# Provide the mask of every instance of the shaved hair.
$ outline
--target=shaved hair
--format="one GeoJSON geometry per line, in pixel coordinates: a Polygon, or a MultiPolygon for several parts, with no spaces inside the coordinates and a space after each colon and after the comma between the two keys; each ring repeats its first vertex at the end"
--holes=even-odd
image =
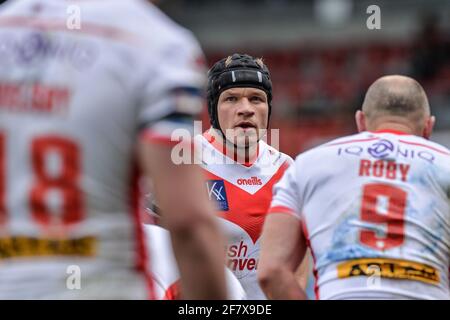
{"type": "Polygon", "coordinates": [[[373,123],[387,119],[393,119],[399,122],[407,122],[413,125],[419,130],[423,127],[424,121],[430,114],[430,108],[426,94],[422,86],[415,80],[405,76],[393,75],[383,77],[378,79],[370,86],[367,92],[363,103],[362,110],[366,117],[368,122],[373,123]]]}

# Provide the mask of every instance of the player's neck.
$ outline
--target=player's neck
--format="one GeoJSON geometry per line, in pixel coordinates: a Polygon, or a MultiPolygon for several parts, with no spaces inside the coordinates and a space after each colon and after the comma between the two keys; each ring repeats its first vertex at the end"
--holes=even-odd
{"type": "Polygon", "coordinates": [[[258,156],[259,152],[259,143],[243,148],[238,148],[233,144],[224,139],[221,133],[217,130],[211,128],[206,133],[205,131],[205,136],[208,140],[214,147],[216,149],[236,162],[246,166],[251,166],[256,160],[258,156]]]}
{"type": "Polygon", "coordinates": [[[377,126],[372,130],[368,131],[377,132],[383,131],[388,132],[393,132],[410,135],[414,135],[416,134],[412,128],[410,126],[399,123],[391,122],[387,123],[384,123],[377,126]]]}

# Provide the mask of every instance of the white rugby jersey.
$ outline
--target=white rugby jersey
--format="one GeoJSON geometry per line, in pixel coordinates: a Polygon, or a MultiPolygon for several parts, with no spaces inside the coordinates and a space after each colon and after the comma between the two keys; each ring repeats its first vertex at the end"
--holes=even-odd
{"type": "Polygon", "coordinates": [[[227,265],[234,273],[241,283],[249,299],[267,299],[258,284],[257,275],[257,266],[259,261],[260,245],[260,238],[262,229],[272,196],[273,185],[279,180],[287,168],[293,161],[288,155],[284,154],[273,148],[263,141],[259,141],[259,151],[256,159],[252,164],[244,165],[230,159],[223,153],[222,144],[218,144],[210,134],[206,133],[202,136],[198,136],[203,155],[203,161],[202,165],[207,179],[206,184],[209,198],[217,204],[218,215],[225,235],[227,249],[227,265]]]}
{"type": "MultiPolygon", "coordinates": [[[[155,225],[147,224],[144,227],[145,236],[150,252],[152,277],[154,281],[156,299],[161,300],[177,300],[182,299],[179,280],[180,280],[179,270],[173,253],[170,236],[169,232],[163,228],[155,225]]],[[[227,268],[225,268],[226,283],[227,287],[228,299],[233,300],[245,300],[246,296],[245,292],[240,283],[231,271],[227,268]]]]}
{"type": "Polygon", "coordinates": [[[145,298],[149,296],[150,278],[147,273],[143,232],[137,208],[135,149],[138,136],[155,141],[168,142],[173,128],[192,127],[192,115],[199,113],[203,102],[200,97],[205,81],[202,53],[194,37],[145,0],[75,1],[53,0],[12,0],[1,6],[0,13],[0,292],[0,298],[145,298]]]}
{"type": "Polygon", "coordinates": [[[275,188],[270,212],[290,213],[296,216],[301,222],[315,262],[316,293],[320,299],[449,299],[450,219],[450,151],[442,146],[422,138],[393,131],[380,131],[362,133],[338,139],[299,155],[275,188]]]}

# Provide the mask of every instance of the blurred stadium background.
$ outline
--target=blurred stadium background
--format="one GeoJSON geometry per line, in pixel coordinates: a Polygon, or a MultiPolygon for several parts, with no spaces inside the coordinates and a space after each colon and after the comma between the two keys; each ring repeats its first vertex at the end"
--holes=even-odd
{"type": "Polygon", "coordinates": [[[272,128],[280,128],[280,150],[294,156],[299,152],[340,135],[356,132],[353,117],[354,111],[361,106],[364,94],[370,84],[377,78],[386,74],[402,74],[414,77],[423,85],[429,97],[432,111],[437,117],[436,131],[432,139],[450,147],[450,0],[275,0],[168,0],[159,2],[165,12],[179,23],[193,31],[200,41],[206,54],[209,66],[219,59],[234,52],[243,52],[262,57],[271,70],[274,86],[274,102],[272,128]],[[369,30],[365,24],[370,15],[365,10],[374,3],[381,8],[381,29],[369,30]]]}
{"type": "MultiPolygon", "coordinates": [[[[204,49],[209,66],[223,57],[236,52],[246,53],[263,58],[271,71],[274,88],[274,104],[271,128],[280,128],[280,150],[292,156],[335,137],[356,132],[353,116],[354,112],[361,106],[365,91],[374,80],[385,74],[400,74],[412,76],[424,86],[429,98],[433,114],[437,116],[437,122],[432,139],[450,148],[450,0],[444,0],[207,0],[154,0],[173,19],[194,32],[204,49]],[[369,30],[365,24],[370,15],[366,12],[368,7],[375,4],[379,6],[381,13],[381,29],[369,30]]],[[[204,130],[209,122],[204,114],[204,130]]]]}

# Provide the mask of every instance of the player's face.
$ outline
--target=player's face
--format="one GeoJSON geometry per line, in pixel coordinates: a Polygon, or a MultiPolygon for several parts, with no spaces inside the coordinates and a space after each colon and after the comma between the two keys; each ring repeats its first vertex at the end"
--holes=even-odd
{"type": "Polygon", "coordinates": [[[218,101],[218,116],[220,127],[225,134],[228,141],[232,142],[239,147],[248,147],[257,143],[260,138],[264,135],[267,128],[268,116],[268,102],[266,93],[262,90],[254,88],[232,88],[222,92],[218,101]]]}

